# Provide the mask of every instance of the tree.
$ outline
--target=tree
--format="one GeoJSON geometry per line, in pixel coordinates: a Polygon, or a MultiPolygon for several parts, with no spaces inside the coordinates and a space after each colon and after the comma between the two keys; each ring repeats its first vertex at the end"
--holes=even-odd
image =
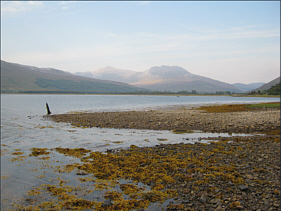
{"type": "Polygon", "coordinates": [[[276,84],[275,86],[273,86],[268,90],[267,91],[268,94],[271,95],[280,95],[280,83],[276,84]]]}

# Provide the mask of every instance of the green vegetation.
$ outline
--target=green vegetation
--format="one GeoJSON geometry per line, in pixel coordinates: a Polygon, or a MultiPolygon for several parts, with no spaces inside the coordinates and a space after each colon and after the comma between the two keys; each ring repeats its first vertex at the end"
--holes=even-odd
{"type": "Polygon", "coordinates": [[[84,93],[106,93],[111,92],[109,93],[120,92],[131,92],[134,88],[136,91],[139,89],[127,86],[122,86],[114,84],[109,84],[97,81],[92,81],[80,80],[82,81],[66,80],[62,79],[58,80],[53,80],[41,78],[37,78],[35,83],[40,87],[43,88],[48,88],[54,90],[61,90],[61,92],[65,92],[84,93]]]}
{"type": "Polygon", "coordinates": [[[261,92],[260,90],[256,92],[256,91],[249,93],[249,95],[280,95],[280,83],[277,84],[273,86],[269,89],[261,92]]]}
{"type": "Polygon", "coordinates": [[[268,94],[271,95],[280,95],[280,83],[276,84],[276,85],[271,87],[268,91],[268,94]]]}
{"type": "Polygon", "coordinates": [[[122,94],[133,94],[150,95],[171,95],[182,96],[191,95],[195,96],[200,95],[212,95],[210,96],[219,95],[226,95],[230,96],[235,94],[228,91],[223,92],[219,92],[217,91],[216,93],[208,92],[198,92],[195,90],[190,91],[192,92],[186,91],[180,91],[176,92],[166,91],[141,91],[126,93],[119,93],[122,94]]]}

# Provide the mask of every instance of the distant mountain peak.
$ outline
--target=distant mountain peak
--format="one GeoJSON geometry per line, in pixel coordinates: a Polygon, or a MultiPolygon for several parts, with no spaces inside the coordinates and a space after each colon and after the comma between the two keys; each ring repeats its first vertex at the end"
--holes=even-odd
{"type": "Polygon", "coordinates": [[[242,91],[233,86],[229,84],[215,80],[202,76],[196,75],[189,72],[185,69],[181,67],[177,66],[162,65],[160,66],[154,66],[147,70],[143,72],[139,72],[128,70],[115,68],[110,66],[108,66],[92,71],[91,72],[93,78],[105,80],[110,80],[122,82],[142,88],[149,89],[155,91],[170,91],[174,92],[181,91],[190,91],[195,90],[198,92],[210,92],[223,91],[240,92],[242,91]]]}
{"type": "Polygon", "coordinates": [[[97,72],[101,72],[105,73],[103,72],[112,73],[134,73],[134,71],[124,69],[112,67],[113,66],[105,66],[107,67],[103,67],[96,70],[90,71],[93,73],[97,72]]]}
{"type": "Polygon", "coordinates": [[[143,77],[147,78],[151,78],[153,80],[158,79],[162,79],[162,80],[174,78],[175,79],[180,79],[186,76],[187,75],[191,75],[188,71],[183,68],[176,66],[171,66],[164,65],[160,66],[156,66],[152,67],[148,70],[143,73],[143,77]]]}
{"type": "Polygon", "coordinates": [[[188,71],[181,67],[177,66],[172,66],[164,65],[160,65],[162,66],[157,66],[151,67],[148,71],[153,74],[171,75],[180,75],[191,74],[188,71]]]}

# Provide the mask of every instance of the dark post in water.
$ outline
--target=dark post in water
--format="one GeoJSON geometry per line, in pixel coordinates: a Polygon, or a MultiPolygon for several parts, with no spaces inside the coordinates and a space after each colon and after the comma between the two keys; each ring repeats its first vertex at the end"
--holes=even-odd
{"type": "Polygon", "coordinates": [[[47,115],[51,114],[51,112],[47,103],[46,102],[47,114],[47,115]]]}

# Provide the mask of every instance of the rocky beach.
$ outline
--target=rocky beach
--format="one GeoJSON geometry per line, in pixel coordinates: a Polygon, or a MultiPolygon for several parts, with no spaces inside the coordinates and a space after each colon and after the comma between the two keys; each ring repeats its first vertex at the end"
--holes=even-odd
{"type": "Polygon", "coordinates": [[[114,128],[139,129],[166,130],[200,130],[204,132],[235,133],[267,132],[280,129],[280,110],[276,108],[260,108],[256,107],[252,108],[242,104],[243,105],[227,105],[202,107],[191,109],[183,108],[154,110],[146,111],[132,111],[112,112],[90,113],[63,114],[57,115],[52,115],[47,117],[57,122],[66,122],[79,127],[91,127],[114,128]]]}
{"type": "MultiPolygon", "coordinates": [[[[280,210],[280,102],[278,107],[267,104],[263,106],[233,105],[208,106],[189,109],[183,107],[179,108],[144,111],[107,112],[95,113],[85,113],[54,115],[45,116],[57,122],[66,122],[79,127],[127,128],[138,129],[172,130],[176,133],[190,133],[194,130],[200,130],[206,132],[231,133],[245,133],[245,136],[239,136],[207,138],[211,142],[208,144],[199,142],[194,144],[161,144],[154,147],[145,147],[141,148],[133,145],[128,149],[111,150],[104,154],[93,154],[83,158],[84,165],[78,167],[85,175],[93,173],[97,178],[102,179],[114,180],[123,178],[132,180],[136,183],[140,182],[151,187],[150,195],[141,191],[137,186],[131,185],[131,192],[125,192],[120,185],[124,195],[128,195],[131,200],[140,199],[129,205],[130,209],[145,210],[148,202],[163,201],[167,199],[173,199],[165,209],[170,210],[280,210]],[[100,161],[107,164],[98,168],[100,161]]],[[[107,202],[94,206],[99,210],[110,210],[127,209],[124,203],[120,204],[121,196],[116,191],[112,191],[107,197],[107,202]]]]}

